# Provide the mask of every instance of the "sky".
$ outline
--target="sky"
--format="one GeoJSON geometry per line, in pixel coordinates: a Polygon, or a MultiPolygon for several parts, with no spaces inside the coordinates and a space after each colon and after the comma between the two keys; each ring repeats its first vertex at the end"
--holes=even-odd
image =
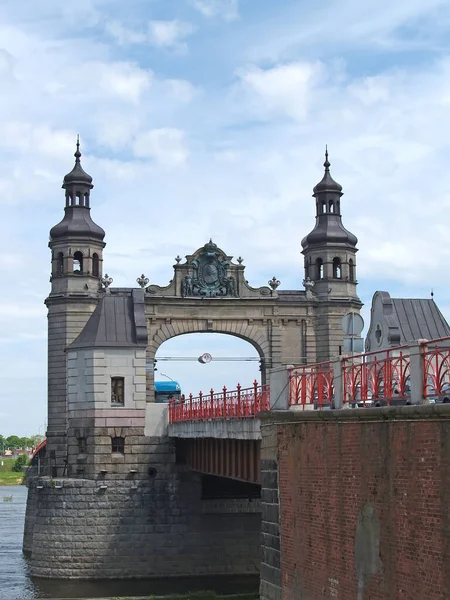
{"type": "MultiPolygon", "coordinates": [[[[344,226],[358,236],[358,288],[367,325],[372,295],[379,289],[396,297],[429,297],[432,288],[441,311],[450,321],[450,284],[447,276],[450,259],[450,182],[448,164],[450,157],[450,0],[380,0],[376,3],[358,0],[126,0],[78,0],[72,4],[54,0],[0,0],[0,199],[3,250],[0,262],[0,358],[3,369],[0,396],[0,433],[24,435],[43,433],[46,415],[46,310],[43,303],[50,290],[49,229],[63,217],[62,177],[73,167],[76,134],[80,133],[83,168],[94,177],[91,217],[106,230],[105,271],[114,278],[114,286],[133,286],[142,272],[155,284],[166,285],[172,277],[174,257],[193,253],[211,237],[229,255],[244,257],[248,282],[256,288],[275,276],[281,281],[280,289],[302,289],[303,269],[300,240],[313,228],[315,211],[312,187],[322,178],[324,146],[328,143],[333,177],[343,186],[342,210],[344,226]]],[[[174,361],[158,364],[159,371],[181,382],[184,392],[250,383],[258,373],[256,362],[201,364],[174,361]]],[[[159,356],[195,356],[207,351],[216,356],[257,356],[251,345],[227,336],[204,336],[169,339],[160,349],[159,356]]]]}

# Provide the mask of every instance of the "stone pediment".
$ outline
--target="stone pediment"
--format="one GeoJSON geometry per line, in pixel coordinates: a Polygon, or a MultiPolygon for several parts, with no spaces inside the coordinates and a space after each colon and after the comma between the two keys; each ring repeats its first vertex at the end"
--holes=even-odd
{"type": "Polygon", "coordinates": [[[264,298],[277,297],[276,291],[267,286],[256,288],[249,286],[244,274],[245,268],[240,257],[236,264],[232,262],[233,257],[228,255],[211,240],[192,254],[185,257],[185,262],[181,262],[182,258],[176,257],[177,264],[174,265],[174,277],[168,286],[163,287],[152,284],[146,288],[147,295],[160,296],[172,296],[184,298],[264,298]]]}

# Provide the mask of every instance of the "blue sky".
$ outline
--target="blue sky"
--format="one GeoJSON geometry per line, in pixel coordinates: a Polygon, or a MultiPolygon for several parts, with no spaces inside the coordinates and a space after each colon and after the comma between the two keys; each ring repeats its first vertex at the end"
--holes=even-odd
{"type": "MultiPolygon", "coordinates": [[[[308,2],[300,0],[79,0],[75,3],[25,1],[0,3],[0,192],[3,252],[1,261],[0,340],[3,385],[0,394],[0,434],[34,434],[44,422],[46,413],[46,313],[43,302],[49,290],[50,256],[47,246],[49,230],[63,214],[62,178],[72,167],[76,133],[81,135],[84,167],[94,178],[92,216],[106,231],[105,267],[117,286],[131,286],[142,272],[154,283],[165,285],[171,279],[174,256],[190,254],[210,237],[230,255],[244,256],[248,281],[255,286],[263,285],[275,274],[284,289],[300,289],[303,276],[300,240],[314,226],[313,186],[321,179],[324,145],[328,143],[333,175],[344,187],[342,206],[344,225],[359,237],[358,281],[366,322],[373,292],[382,288],[395,296],[428,297],[432,287],[443,314],[450,320],[450,288],[447,275],[450,262],[450,181],[448,177],[450,118],[450,2],[446,0],[380,0],[376,3],[346,0],[308,2]]],[[[185,391],[250,383],[255,375],[254,363],[204,365],[169,363],[160,370],[181,381],[185,391]]],[[[161,348],[161,355],[193,355],[206,351],[224,356],[254,354],[252,347],[230,337],[213,337],[172,339],[161,348]]]]}

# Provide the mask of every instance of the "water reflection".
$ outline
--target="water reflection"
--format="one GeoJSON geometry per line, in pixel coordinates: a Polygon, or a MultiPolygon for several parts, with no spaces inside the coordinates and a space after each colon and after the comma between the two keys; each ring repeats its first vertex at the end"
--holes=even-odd
{"type": "Polygon", "coordinates": [[[242,576],[203,578],[187,578],[152,580],[99,580],[95,581],[53,580],[30,578],[28,564],[22,553],[22,542],[27,493],[26,486],[0,486],[0,600],[33,600],[41,598],[95,598],[113,596],[142,596],[192,592],[207,589],[220,593],[258,592],[258,578],[253,576],[242,576]],[[4,502],[3,497],[12,495],[12,502],[4,502]]]}

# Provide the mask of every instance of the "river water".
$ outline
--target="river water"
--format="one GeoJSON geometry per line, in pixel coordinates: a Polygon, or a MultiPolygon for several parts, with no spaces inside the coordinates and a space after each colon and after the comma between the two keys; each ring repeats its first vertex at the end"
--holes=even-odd
{"type": "Polygon", "coordinates": [[[257,578],[252,576],[225,578],[218,577],[207,578],[145,580],[111,580],[97,581],[49,580],[30,578],[28,564],[22,553],[22,542],[27,494],[27,486],[0,486],[0,600],[33,600],[41,598],[92,598],[109,597],[162,595],[176,593],[186,593],[208,589],[221,593],[234,593],[257,592],[258,586],[257,578]],[[12,495],[12,500],[7,502],[3,499],[12,495]]]}

